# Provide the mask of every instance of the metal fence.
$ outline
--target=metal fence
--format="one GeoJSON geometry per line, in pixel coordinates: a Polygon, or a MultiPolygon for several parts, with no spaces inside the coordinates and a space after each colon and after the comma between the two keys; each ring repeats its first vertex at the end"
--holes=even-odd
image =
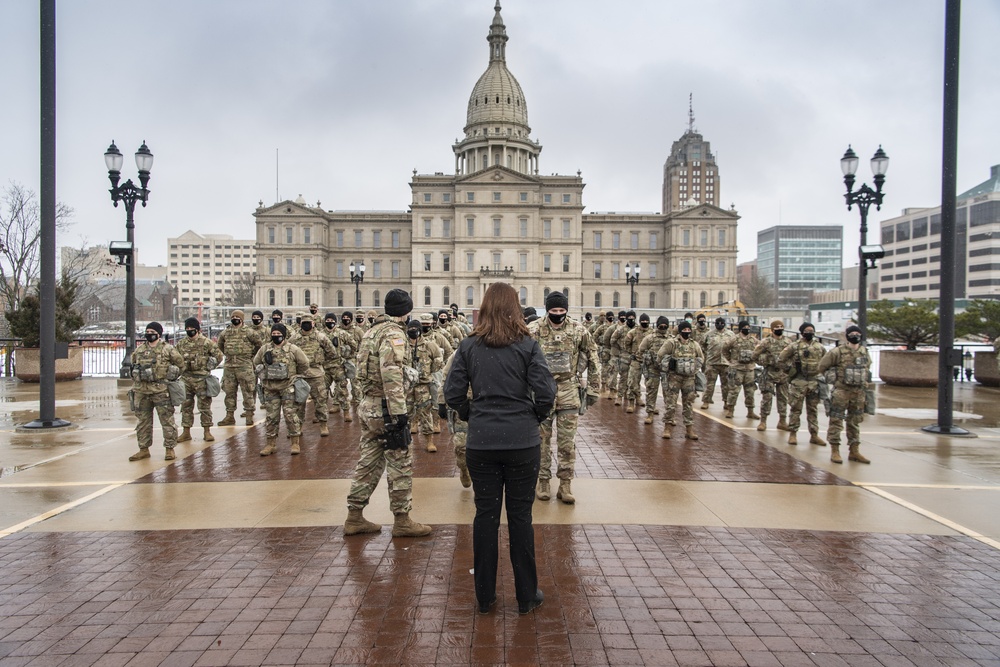
{"type": "MultiPolygon", "coordinates": [[[[73,344],[83,348],[83,372],[84,376],[101,377],[118,377],[125,352],[125,337],[105,337],[90,337],[74,339],[73,344]]],[[[18,339],[0,339],[0,357],[2,357],[2,377],[13,377],[16,371],[18,346],[22,342],[18,339]]]]}

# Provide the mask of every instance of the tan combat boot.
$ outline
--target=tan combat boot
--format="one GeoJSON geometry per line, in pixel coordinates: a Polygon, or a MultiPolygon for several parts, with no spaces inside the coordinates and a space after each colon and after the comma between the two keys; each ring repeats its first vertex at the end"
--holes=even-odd
{"type": "Polygon", "coordinates": [[[460,482],[464,488],[471,488],[472,482],[467,465],[463,462],[458,464],[460,475],[460,482]]]}
{"type": "Polygon", "coordinates": [[[849,460],[865,464],[869,464],[872,462],[860,453],[858,444],[849,444],[849,460]]]}
{"type": "Polygon", "coordinates": [[[560,481],[559,488],[556,495],[557,499],[561,500],[565,504],[575,504],[575,498],[571,491],[571,480],[564,479],[560,481]]]}
{"type": "Polygon", "coordinates": [[[536,497],[540,500],[547,501],[551,498],[550,491],[550,484],[548,479],[539,479],[536,486],[536,497]]]}
{"type": "Polygon", "coordinates": [[[298,455],[300,452],[300,436],[291,436],[290,455],[298,455]]]}
{"type": "Polygon", "coordinates": [[[441,428],[439,419],[435,419],[432,431],[435,434],[440,434],[441,432],[441,428]]]}
{"type": "Polygon", "coordinates": [[[614,404],[615,406],[619,406],[622,405],[622,399],[616,395],[615,397],[614,404]]]}
{"type": "Polygon", "coordinates": [[[150,458],[150,454],[148,448],[140,448],[137,452],[129,457],[129,461],[136,461],[144,459],[150,458]]]}
{"type": "Polygon", "coordinates": [[[392,532],[392,537],[421,537],[429,534],[433,531],[431,526],[415,522],[410,518],[408,513],[404,513],[395,515],[395,520],[392,532]]]}
{"type": "Polygon", "coordinates": [[[327,422],[321,422],[320,431],[320,437],[326,437],[330,435],[329,428],[327,422]]]}
{"type": "Polygon", "coordinates": [[[756,428],[757,431],[766,431],[767,429],[766,423],[766,419],[762,418],[756,428]]]}
{"type": "Polygon", "coordinates": [[[245,424],[247,426],[252,426],[254,425],[254,421],[253,412],[248,412],[246,413],[245,424]]]}
{"type": "Polygon", "coordinates": [[[640,396],[638,399],[638,403],[637,403],[639,407],[645,407],[646,403],[644,399],[640,396]]]}
{"type": "Polygon", "coordinates": [[[416,422],[412,423],[410,427],[410,431],[411,435],[414,435],[418,433],[416,422]]]}
{"type": "Polygon", "coordinates": [[[630,399],[626,401],[627,408],[626,406],[626,413],[631,414],[635,412],[635,400],[630,399]]]}
{"type": "Polygon", "coordinates": [[[424,434],[423,437],[426,444],[425,448],[427,452],[431,453],[435,453],[438,451],[436,446],[432,439],[432,434],[424,434]]]}
{"type": "Polygon", "coordinates": [[[203,439],[206,441],[214,441],[215,439],[212,433],[211,432],[209,427],[205,427],[204,430],[204,435],[203,439]]]}
{"type": "Polygon", "coordinates": [[[726,418],[732,419],[734,416],[734,412],[733,408],[726,408],[724,415],[725,419],[726,418]]]}
{"type": "Polygon", "coordinates": [[[340,408],[339,404],[335,404],[329,408],[328,413],[331,414],[339,413],[340,412],[340,408]]]}
{"type": "Polygon", "coordinates": [[[697,441],[699,439],[698,435],[694,431],[693,425],[687,425],[686,427],[685,438],[691,440],[697,441]]]}
{"type": "Polygon", "coordinates": [[[776,428],[779,430],[788,430],[788,425],[784,416],[780,416],[776,428]]]}
{"type": "Polygon", "coordinates": [[[789,433],[788,444],[791,445],[797,445],[797,436],[796,432],[792,431],[789,433]]]}
{"type": "Polygon", "coordinates": [[[645,418],[643,423],[647,425],[649,425],[653,423],[653,414],[652,413],[648,414],[647,414],[646,418],[645,418]]]}
{"type": "Polygon", "coordinates": [[[344,422],[352,422],[353,420],[352,416],[348,411],[344,411],[344,422]]]}
{"type": "Polygon", "coordinates": [[[375,533],[381,531],[381,526],[366,520],[363,516],[363,509],[349,509],[347,518],[344,525],[344,536],[366,533],[375,533]]]}
{"type": "Polygon", "coordinates": [[[266,442],[265,448],[260,451],[260,456],[268,456],[276,452],[276,437],[267,437],[266,442]]]}
{"type": "Polygon", "coordinates": [[[712,403],[709,401],[703,401],[701,405],[701,409],[704,410],[708,409],[708,406],[712,403]]]}
{"type": "Polygon", "coordinates": [[[810,437],[809,444],[821,446],[826,446],[827,444],[825,440],[821,437],[820,437],[818,433],[810,433],[810,437]]]}
{"type": "Polygon", "coordinates": [[[760,417],[752,408],[748,410],[747,417],[749,419],[760,419],[760,417]]]}
{"type": "Polygon", "coordinates": [[[173,447],[168,447],[170,448],[166,448],[164,460],[169,461],[174,460],[175,456],[173,447]]]}
{"type": "Polygon", "coordinates": [[[217,424],[219,426],[231,426],[236,424],[234,415],[234,411],[227,411],[226,417],[217,424]]]}
{"type": "Polygon", "coordinates": [[[839,444],[831,444],[831,462],[839,464],[843,463],[839,450],[839,444]]]}
{"type": "Polygon", "coordinates": [[[664,424],[664,430],[662,434],[662,439],[671,439],[672,435],[671,430],[672,432],[673,425],[669,424],[664,424]]]}
{"type": "Polygon", "coordinates": [[[183,427],[181,432],[177,438],[177,442],[184,442],[189,441],[192,439],[190,431],[190,427],[183,427]]]}

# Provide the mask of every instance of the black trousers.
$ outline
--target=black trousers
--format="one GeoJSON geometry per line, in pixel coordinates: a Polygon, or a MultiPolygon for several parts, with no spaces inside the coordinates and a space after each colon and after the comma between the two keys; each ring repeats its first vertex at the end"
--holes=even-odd
{"type": "Polygon", "coordinates": [[[496,595],[496,579],[498,564],[499,534],[501,508],[505,498],[509,535],[509,550],[514,576],[516,596],[519,603],[533,600],[537,589],[537,578],[532,520],[532,509],[540,462],[540,447],[511,450],[490,450],[466,449],[466,459],[475,494],[476,512],[473,527],[474,567],[477,602],[482,605],[491,602],[496,595]]]}

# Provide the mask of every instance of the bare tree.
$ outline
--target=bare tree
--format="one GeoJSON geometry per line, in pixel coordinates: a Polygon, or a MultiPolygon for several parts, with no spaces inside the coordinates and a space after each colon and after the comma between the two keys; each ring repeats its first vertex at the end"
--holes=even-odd
{"type": "Polygon", "coordinates": [[[759,274],[755,272],[748,280],[740,280],[738,283],[738,290],[741,300],[745,306],[753,308],[770,308],[776,305],[777,296],[776,291],[773,286],[769,283],[759,274]]]}
{"type": "Polygon", "coordinates": [[[220,300],[218,305],[240,307],[249,306],[254,304],[255,296],[256,273],[246,272],[234,274],[231,285],[231,291],[220,300]]]}

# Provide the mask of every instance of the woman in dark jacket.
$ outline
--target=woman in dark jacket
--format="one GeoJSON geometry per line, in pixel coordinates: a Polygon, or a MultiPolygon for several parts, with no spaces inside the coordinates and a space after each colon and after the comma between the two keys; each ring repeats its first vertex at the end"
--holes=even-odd
{"type": "Polygon", "coordinates": [[[510,552],[519,612],[525,615],[541,604],[543,596],[537,586],[532,519],[532,508],[540,461],[539,422],[545,419],[554,404],[556,385],[539,344],[529,336],[515,289],[507,283],[491,284],[485,293],[474,330],[457,348],[445,385],[445,400],[468,424],[466,459],[473,484],[477,511],[473,526],[475,587],[480,613],[487,613],[496,600],[496,577],[498,562],[498,536],[501,508],[505,498],[509,532],[510,552]]]}

